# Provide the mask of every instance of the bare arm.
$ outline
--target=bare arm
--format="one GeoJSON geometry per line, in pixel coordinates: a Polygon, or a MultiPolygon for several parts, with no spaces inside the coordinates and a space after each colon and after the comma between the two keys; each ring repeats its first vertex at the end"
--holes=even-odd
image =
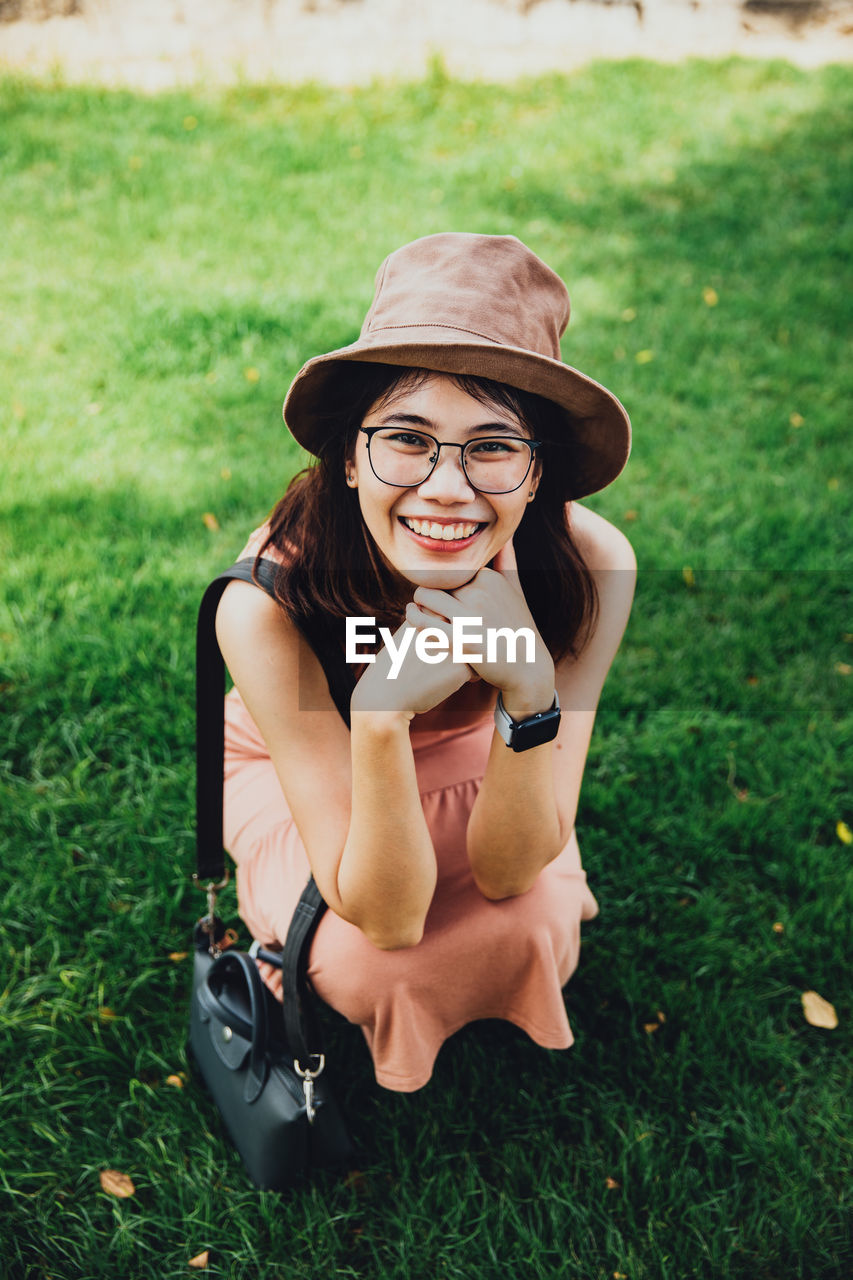
{"type": "Polygon", "coordinates": [[[386,949],[418,942],[436,882],[435,856],[419,797],[406,715],[353,709],[351,734],[334,707],[320,663],[278,605],[254,586],[236,581],[226,588],[217,616],[217,634],[228,668],[265,741],[323,897],[337,914],[359,927],[374,944],[386,949]]]}
{"type": "MultiPolygon", "coordinates": [[[[598,589],[600,610],[595,630],[579,660],[566,660],[557,667],[555,683],[563,712],[559,733],[555,741],[516,754],[494,733],[486,772],[468,824],[468,851],[474,877],[485,896],[499,899],[528,891],[545,865],[555,858],[569,840],[574,824],[584,769],[601,689],[628,622],[636,575],[636,563],[629,542],[614,527],[585,509],[576,509],[577,533],[598,589]]],[[[506,709],[516,718],[544,709],[548,700],[539,690],[536,705],[525,705],[523,695],[515,707],[505,696],[506,709]]]]}

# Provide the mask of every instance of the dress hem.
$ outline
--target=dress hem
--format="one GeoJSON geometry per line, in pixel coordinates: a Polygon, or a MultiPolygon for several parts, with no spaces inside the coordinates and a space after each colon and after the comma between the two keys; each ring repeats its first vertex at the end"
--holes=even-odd
{"type": "Polygon", "coordinates": [[[479,1021],[495,1020],[509,1023],[526,1033],[536,1045],[546,1050],[566,1050],[574,1045],[574,1037],[570,1027],[566,1027],[567,1034],[556,1036],[549,1032],[537,1027],[532,1023],[510,1013],[491,1013],[487,1012],[480,1015],[475,1020],[467,1019],[448,1030],[432,1054],[428,1073],[424,1076],[398,1076],[391,1072],[373,1067],[376,1083],[390,1091],[406,1093],[415,1092],[426,1086],[432,1078],[436,1061],[441,1048],[456,1032],[479,1021]]]}

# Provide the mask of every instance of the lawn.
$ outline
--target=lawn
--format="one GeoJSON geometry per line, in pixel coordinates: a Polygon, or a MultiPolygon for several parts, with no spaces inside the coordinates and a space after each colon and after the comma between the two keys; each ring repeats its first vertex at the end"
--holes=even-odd
{"type": "Polygon", "coordinates": [[[480,1280],[556,1276],[590,1280],[840,1280],[850,1274],[850,1147],[841,1118],[851,1090],[849,953],[851,789],[850,296],[853,71],[738,62],[670,67],[625,62],[503,87],[454,83],[437,64],[421,83],[343,91],[246,86],[148,96],[0,79],[0,426],[3,466],[0,481],[0,805],[1,1254],[7,1280],[186,1277],[188,1259],[209,1249],[208,1274],[235,1280],[480,1280]],[[185,1055],[189,931],[203,901],[192,887],[193,617],[205,581],[230,562],[303,461],[281,426],[280,400],[302,360],[355,338],[380,259],[404,240],[445,229],[517,234],[567,279],[574,307],[563,355],[617,392],[634,420],[635,451],[623,478],[588,503],[630,534],[641,566],[634,614],[601,704],[578,821],[581,849],[600,906],[566,997],[577,1044],[567,1053],[546,1053],[501,1023],[468,1027],[443,1048],[432,1083],[409,1097],[378,1088],[359,1032],[329,1015],[331,1054],[359,1150],[358,1170],[318,1176],[285,1197],[254,1191],[185,1055]],[[800,999],[813,989],[837,1007],[837,1029],[809,1026],[800,999]],[[102,1169],[128,1173],[137,1191],[121,1201],[100,1190],[102,1169]]]}

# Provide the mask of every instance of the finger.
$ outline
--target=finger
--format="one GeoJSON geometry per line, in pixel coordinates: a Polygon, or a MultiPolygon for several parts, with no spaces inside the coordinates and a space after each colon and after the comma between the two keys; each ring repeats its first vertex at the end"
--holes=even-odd
{"type": "Polygon", "coordinates": [[[281,970],[276,967],[265,962],[257,961],[256,963],[263,981],[280,1002],[283,998],[283,980],[281,970]]]}
{"type": "Polygon", "coordinates": [[[406,608],[405,617],[406,623],[420,630],[427,628],[438,629],[449,635],[451,634],[451,623],[443,616],[410,601],[406,608]]]}
{"type": "Polygon", "coordinates": [[[454,614],[459,614],[459,603],[455,597],[446,591],[420,586],[414,591],[413,600],[416,606],[427,610],[439,617],[448,621],[452,620],[454,614]]]}

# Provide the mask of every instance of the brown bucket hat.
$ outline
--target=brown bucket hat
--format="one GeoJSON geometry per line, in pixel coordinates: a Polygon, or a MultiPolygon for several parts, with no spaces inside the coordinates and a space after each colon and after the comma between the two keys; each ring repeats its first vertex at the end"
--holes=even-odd
{"type": "Polygon", "coordinates": [[[442,232],[416,240],[391,253],[377,273],[374,299],[357,342],[308,361],[293,381],[283,406],[284,419],[294,437],[308,451],[316,455],[329,435],[328,418],[323,413],[328,388],[341,362],[375,362],[441,372],[485,377],[546,398],[566,411],[564,449],[553,451],[548,465],[565,469],[566,497],[581,497],[606,487],[622,470],[630,453],[631,431],[628,415],[613,393],[561,360],[560,339],[568,323],[571,304],[563,281],[516,237],[442,232]]]}

